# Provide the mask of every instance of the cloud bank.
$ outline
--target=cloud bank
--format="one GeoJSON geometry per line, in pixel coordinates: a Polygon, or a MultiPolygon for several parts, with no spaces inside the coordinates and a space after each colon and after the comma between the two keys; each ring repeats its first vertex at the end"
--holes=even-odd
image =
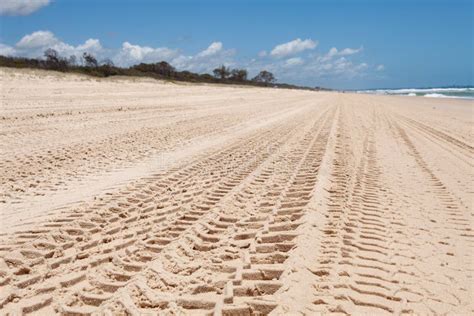
{"type": "Polygon", "coordinates": [[[66,43],[58,39],[51,31],[39,30],[23,37],[13,46],[9,46],[1,44],[0,49],[3,55],[18,56],[33,58],[41,57],[46,49],[51,48],[57,51],[62,56],[68,57],[74,54],[77,58],[85,52],[95,54],[99,57],[106,57],[106,51],[102,46],[99,40],[91,38],[87,40],[83,43],[76,46],[66,43]]]}
{"type": "Polygon", "coordinates": [[[36,11],[43,7],[48,5],[50,2],[50,0],[0,0],[0,15],[10,15],[15,16],[19,15],[23,16],[31,14],[36,11]]]}

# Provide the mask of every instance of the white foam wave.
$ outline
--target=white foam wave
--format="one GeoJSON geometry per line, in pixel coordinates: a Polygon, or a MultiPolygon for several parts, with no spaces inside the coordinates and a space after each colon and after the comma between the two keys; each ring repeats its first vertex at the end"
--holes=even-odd
{"type": "Polygon", "coordinates": [[[461,99],[472,100],[474,99],[473,97],[455,96],[445,95],[443,94],[433,93],[432,94],[428,94],[422,95],[425,97],[440,98],[444,98],[461,99]]]}
{"type": "Polygon", "coordinates": [[[442,94],[436,93],[427,93],[429,94],[425,94],[424,97],[440,98],[448,98],[450,97],[442,94]]]}
{"type": "Polygon", "coordinates": [[[427,93],[450,92],[467,92],[474,91],[474,87],[470,87],[466,88],[418,88],[396,89],[387,89],[367,90],[363,90],[357,91],[363,93],[388,94],[400,94],[421,93],[419,94],[427,93]]]}

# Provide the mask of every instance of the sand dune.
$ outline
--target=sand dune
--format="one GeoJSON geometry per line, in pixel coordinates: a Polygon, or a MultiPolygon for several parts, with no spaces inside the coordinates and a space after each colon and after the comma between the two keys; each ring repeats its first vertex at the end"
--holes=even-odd
{"type": "Polygon", "coordinates": [[[473,314],[473,142],[473,105],[472,101],[331,93],[239,87],[164,83],[145,79],[100,79],[38,71],[1,69],[1,100],[0,221],[0,314],[36,313],[40,315],[143,314],[243,315],[330,314],[380,315],[385,314],[473,314]]]}

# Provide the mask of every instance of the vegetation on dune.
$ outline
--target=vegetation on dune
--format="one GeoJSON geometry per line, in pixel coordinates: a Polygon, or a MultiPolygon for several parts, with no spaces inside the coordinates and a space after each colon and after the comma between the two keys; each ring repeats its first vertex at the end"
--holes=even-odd
{"type": "Polygon", "coordinates": [[[252,81],[260,83],[273,83],[277,80],[276,79],[272,73],[265,70],[262,70],[257,76],[252,79],[252,81]]]}
{"type": "Polygon", "coordinates": [[[223,65],[222,66],[213,70],[214,77],[218,78],[219,79],[224,80],[228,78],[230,74],[230,68],[227,67],[223,65]]]}
{"type": "Polygon", "coordinates": [[[207,74],[199,74],[188,71],[178,71],[171,65],[164,61],[149,64],[141,63],[127,68],[116,66],[109,58],[99,62],[91,53],[84,52],[79,61],[74,54],[68,58],[59,55],[56,50],[49,48],[44,53],[44,59],[36,58],[38,59],[20,57],[0,56],[0,67],[25,68],[44,69],[65,72],[69,72],[80,73],[93,76],[101,77],[118,76],[133,76],[150,77],[158,79],[192,82],[231,84],[241,84],[265,87],[288,88],[315,90],[326,90],[318,87],[313,88],[281,83],[276,83],[276,78],[271,72],[264,70],[252,79],[248,79],[248,73],[246,69],[231,69],[223,65],[213,70],[213,75],[207,74]]]}

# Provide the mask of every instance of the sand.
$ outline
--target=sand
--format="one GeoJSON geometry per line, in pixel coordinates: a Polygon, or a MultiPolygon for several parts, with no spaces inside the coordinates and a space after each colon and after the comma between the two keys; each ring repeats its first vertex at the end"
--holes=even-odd
{"type": "Polygon", "coordinates": [[[349,94],[176,83],[126,78],[97,79],[79,75],[2,68],[1,73],[0,185],[0,314],[76,315],[101,314],[239,315],[336,314],[372,315],[395,314],[473,314],[473,162],[473,101],[462,100],[349,94]]]}

